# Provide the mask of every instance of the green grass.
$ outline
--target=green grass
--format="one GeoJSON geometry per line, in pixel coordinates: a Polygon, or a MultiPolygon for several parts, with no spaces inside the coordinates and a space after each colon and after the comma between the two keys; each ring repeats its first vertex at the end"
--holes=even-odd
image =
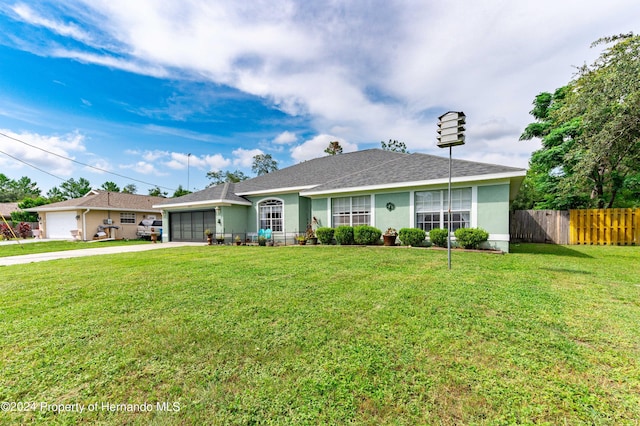
{"type": "Polygon", "coordinates": [[[99,404],[95,412],[57,414],[50,411],[0,412],[0,423],[207,424],[637,424],[640,414],[640,248],[620,247],[518,245],[507,255],[453,252],[453,270],[447,271],[447,252],[430,250],[374,247],[190,247],[159,250],[151,255],[125,254],[54,261],[1,268],[0,301],[0,401],[99,404]],[[154,411],[133,413],[103,410],[102,404],[153,404],[154,411]],[[178,403],[179,412],[155,411],[156,402],[178,403]]]}
{"type": "Polygon", "coordinates": [[[32,254],[45,253],[51,252],[103,247],[142,244],[150,244],[150,241],[140,240],[119,240],[97,241],[88,242],[76,241],[57,241],[27,242],[17,241],[20,243],[8,244],[4,244],[0,245],[0,257],[5,257],[32,254]]]}

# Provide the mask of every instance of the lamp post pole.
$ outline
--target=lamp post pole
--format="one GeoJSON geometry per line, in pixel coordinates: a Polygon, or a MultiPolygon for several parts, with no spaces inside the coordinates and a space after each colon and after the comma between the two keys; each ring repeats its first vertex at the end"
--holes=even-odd
{"type": "Polygon", "coordinates": [[[187,172],[188,176],[187,187],[186,189],[189,191],[190,185],[190,159],[191,153],[188,153],[187,158],[187,172]]]}
{"type": "Polygon", "coordinates": [[[448,188],[448,228],[447,226],[448,234],[447,246],[448,258],[448,269],[451,270],[451,208],[452,204],[451,199],[451,177],[452,155],[452,147],[450,144],[449,149],[449,165],[448,188]]]}
{"type": "Polygon", "coordinates": [[[448,236],[447,240],[448,264],[448,269],[451,269],[451,216],[452,202],[451,197],[452,165],[452,147],[458,145],[464,145],[465,115],[463,112],[458,112],[450,111],[439,117],[438,126],[438,140],[437,145],[441,148],[449,148],[448,194],[447,225],[448,236]]]}

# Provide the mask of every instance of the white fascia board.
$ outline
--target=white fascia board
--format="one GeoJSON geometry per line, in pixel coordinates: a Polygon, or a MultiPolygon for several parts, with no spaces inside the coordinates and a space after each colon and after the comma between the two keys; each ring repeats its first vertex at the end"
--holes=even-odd
{"type": "Polygon", "coordinates": [[[165,210],[178,209],[196,207],[205,207],[209,206],[213,207],[220,206],[226,206],[237,205],[250,206],[253,204],[250,202],[244,202],[224,200],[219,199],[217,200],[208,200],[193,202],[189,202],[170,204],[153,205],[154,208],[165,210]]]}
{"type": "MultiPolygon", "coordinates": [[[[343,193],[362,192],[367,192],[381,190],[400,189],[405,188],[429,186],[448,184],[449,180],[447,176],[446,178],[418,181],[394,183],[334,189],[322,191],[311,191],[301,192],[300,195],[309,197],[343,193]]],[[[526,170],[509,172],[473,176],[455,177],[451,179],[452,184],[466,183],[471,182],[485,181],[506,180],[517,177],[522,177],[526,175],[526,170]]]]}
{"type": "Polygon", "coordinates": [[[319,185],[307,185],[305,186],[293,187],[277,188],[265,190],[252,191],[244,192],[236,192],[236,195],[241,196],[249,196],[266,195],[279,194],[300,192],[300,193],[304,190],[311,189],[319,185]]]}
{"type": "Polygon", "coordinates": [[[153,212],[160,213],[162,210],[154,207],[147,209],[135,209],[123,207],[124,208],[116,207],[104,207],[82,206],[55,207],[51,208],[52,207],[47,208],[45,204],[42,206],[34,207],[26,209],[23,211],[32,212],[58,212],[62,211],[85,210],[89,209],[92,211],[111,211],[134,212],[153,212]]]}

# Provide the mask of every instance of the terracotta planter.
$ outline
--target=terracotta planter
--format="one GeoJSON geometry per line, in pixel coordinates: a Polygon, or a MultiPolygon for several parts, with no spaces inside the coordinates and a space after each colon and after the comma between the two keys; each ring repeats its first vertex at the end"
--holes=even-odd
{"type": "Polygon", "coordinates": [[[395,246],[397,236],[393,235],[383,235],[384,246],[395,246]]]}

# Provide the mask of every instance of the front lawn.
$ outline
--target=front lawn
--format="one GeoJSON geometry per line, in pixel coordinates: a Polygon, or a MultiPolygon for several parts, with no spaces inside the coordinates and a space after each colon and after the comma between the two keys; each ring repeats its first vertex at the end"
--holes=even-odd
{"type": "Polygon", "coordinates": [[[323,246],[253,247],[183,247],[154,251],[152,256],[131,253],[3,267],[0,283],[0,401],[10,402],[0,414],[0,423],[14,423],[197,424],[498,424],[529,423],[568,424],[634,424],[640,416],[640,248],[620,247],[517,245],[509,255],[453,252],[453,270],[447,271],[447,252],[404,248],[323,246]]]}
{"type": "Polygon", "coordinates": [[[14,242],[10,244],[4,244],[0,245],[0,257],[5,257],[32,254],[44,253],[73,250],[114,246],[145,244],[150,244],[150,242],[143,240],[138,239],[134,240],[100,240],[84,242],[85,241],[51,241],[25,242],[21,240],[13,240],[14,242]]]}

